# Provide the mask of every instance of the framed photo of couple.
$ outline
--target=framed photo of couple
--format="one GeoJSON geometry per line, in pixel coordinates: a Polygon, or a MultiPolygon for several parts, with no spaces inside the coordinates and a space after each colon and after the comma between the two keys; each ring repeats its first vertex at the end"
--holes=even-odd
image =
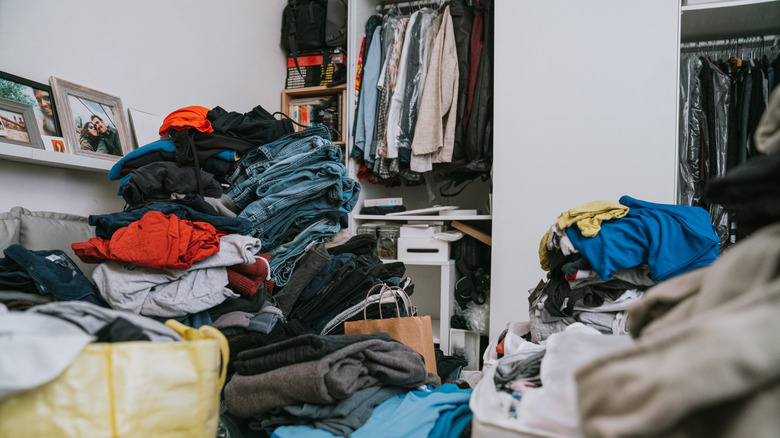
{"type": "Polygon", "coordinates": [[[0,71],[0,142],[42,149],[65,152],[65,146],[61,133],[57,110],[50,86],[0,71]]]}
{"type": "Polygon", "coordinates": [[[59,108],[59,119],[63,136],[73,152],[78,155],[84,155],[113,160],[117,160],[132,150],[132,141],[127,120],[120,98],[52,76],[50,80],[54,96],[59,108]]]}

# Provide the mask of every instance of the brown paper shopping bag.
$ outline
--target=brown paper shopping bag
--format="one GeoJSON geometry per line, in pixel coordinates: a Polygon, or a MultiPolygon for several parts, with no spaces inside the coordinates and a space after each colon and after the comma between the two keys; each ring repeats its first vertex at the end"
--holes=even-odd
{"type": "Polygon", "coordinates": [[[367,300],[373,290],[378,287],[382,288],[378,303],[381,303],[382,296],[389,291],[394,297],[399,316],[400,314],[396,292],[399,291],[405,295],[409,304],[409,315],[413,314],[411,300],[404,290],[400,287],[383,284],[376,284],[369,290],[364,305],[364,320],[345,322],[345,334],[371,334],[381,332],[387,333],[394,339],[419,352],[423,356],[428,373],[437,374],[436,359],[434,345],[431,319],[429,315],[404,317],[382,318],[380,304],[380,319],[366,319],[367,300]]]}

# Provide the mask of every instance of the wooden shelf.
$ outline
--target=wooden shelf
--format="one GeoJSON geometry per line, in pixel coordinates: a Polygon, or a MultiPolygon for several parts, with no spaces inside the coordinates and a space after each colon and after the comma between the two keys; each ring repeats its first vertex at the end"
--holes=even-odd
{"type": "MultiPolygon", "coordinates": [[[[282,90],[281,97],[281,111],[287,113],[291,99],[297,98],[315,97],[341,95],[341,129],[342,137],[347,131],[347,119],[346,115],[347,107],[347,84],[341,84],[332,87],[322,86],[298,88],[286,89],[282,90]]],[[[343,152],[345,163],[347,158],[346,149],[346,141],[333,141],[334,145],[341,146],[343,152]]]]}
{"type": "Polygon", "coordinates": [[[492,239],[491,235],[480,230],[472,226],[456,220],[451,223],[452,227],[470,236],[475,238],[481,242],[489,246],[492,246],[492,239]]]}

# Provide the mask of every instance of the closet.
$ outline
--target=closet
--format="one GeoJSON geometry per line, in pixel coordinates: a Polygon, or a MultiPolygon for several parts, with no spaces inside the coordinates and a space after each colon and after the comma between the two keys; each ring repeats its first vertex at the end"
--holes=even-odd
{"type": "Polygon", "coordinates": [[[528,293],[543,277],[536,249],[549,221],[566,209],[595,200],[617,200],[622,194],[653,202],[675,204],[677,191],[680,42],[778,33],[780,22],[780,1],[686,2],[666,0],[579,2],[572,0],[549,2],[520,2],[500,0],[496,4],[494,182],[492,290],[490,335],[496,337],[509,321],[528,320],[528,293]]]}
{"type": "MultiPolygon", "coordinates": [[[[391,225],[399,225],[414,221],[443,221],[446,225],[455,221],[489,234],[491,217],[490,200],[491,183],[489,178],[477,178],[470,183],[459,185],[454,191],[463,190],[456,196],[444,197],[436,190],[429,190],[425,184],[411,186],[403,183],[399,186],[390,187],[361,180],[361,190],[359,202],[350,216],[350,229],[356,230],[366,223],[384,221],[391,225]],[[365,201],[382,198],[402,198],[406,210],[417,210],[437,206],[457,207],[458,213],[446,216],[424,213],[393,217],[361,213],[365,201]]],[[[415,286],[412,300],[421,315],[431,315],[433,322],[434,339],[445,354],[450,354],[450,317],[454,314],[453,292],[459,276],[454,261],[447,258],[434,260],[429,257],[408,256],[400,257],[407,269],[407,274],[412,280],[415,286]]],[[[347,106],[346,110],[348,133],[347,150],[351,151],[355,142],[352,131],[355,115],[356,96],[355,81],[358,57],[369,17],[394,5],[400,7],[403,14],[410,14],[428,5],[434,9],[444,2],[431,1],[395,2],[368,0],[350,0],[349,5],[347,106]]],[[[351,177],[358,179],[359,162],[349,157],[348,162],[351,177]]],[[[473,339],[468,333],[456,332],[456,339],[473,339]]]]}
{"type": "Polygon", "coordinates": [[[775,71],[780,69],[780,35],[762,32],[777,32],[778,25],[774,29],[768,24],[780,21],[780,6],[776,1],[750,4],[752,11],[744,16],[760,16],[766,19],[756,19],[751,26],[735,28],[725,27],[721,33],[713,33],[710,26],[702,26],[701,21],[704,17],[717,22],[715,16],[731,8],[715,8],[703,9],[701,5],[683,6],[680,69],[680,101],[678,203],[700,206],[708,210],[720,240],[721,252],[746,236],[746,226],[740,227],[740,218],[719,205],[711,203],[706,194],[707,182],[722,176],[731,169],[759,154],[755,147],[753,135],[771,94],[777,83],[775,71]]]}
{"type": "MultiPolygon", "coordinates": [[[[582,2],[567,0],[550,2],[495,1],[494,112],[494,155],[492,203],[489,216],[493,235],[491,271],[490,336],[495,338],[509,321],[528,320],[528,293],[544,276],[536,251],[550,220],[566,209],[595,200],[616,200],[625,195],[653,202],[676,204],[678,188],[679,67],[682,42],[775,34],[780,33],[780,2],[774,0],[698,1],[662,0],[582,2]]],[[[376,11],[377,2],[366,0],[350,1],[350,54],[358,50],[366,19],[376,11]]],[[[410,208],[430,205],[425,191],[365,186],[361,199],[402,196],[410,208]]],[[[437,200],[433,203],[483,210],[491,187],[474,183],[456,199],[437,200]]],[[[354,101],[354,84],[348,84],[348,102],[354,101]]],[[[354,78],[354,56],[350,55],[350,76],[354,78]]],[[[363,221],[357,213],[351,220],[363,221]]]]}

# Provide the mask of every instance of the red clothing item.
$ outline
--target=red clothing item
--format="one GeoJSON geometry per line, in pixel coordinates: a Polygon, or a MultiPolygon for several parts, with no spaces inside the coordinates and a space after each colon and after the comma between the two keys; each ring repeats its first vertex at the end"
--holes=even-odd
{"type": "Polygon", "coordinates": [[[228,278],[228,288],[241,295],[247,297],[253,296],[262,284],[269,295],[272,295],[275,284],[270,275],[269,266],[270,254],[264,253],[255,256],[256,262],[253,264],[242,264],[231,266],[227,268],[228,278]]]}
{"type": "Polygon", "coordinates": [[[207,118],[208,108],[197,106],[189,106],[175,111],[171,113],[165,118],[163,123],[159,130],[160,136],[165,136],[169,134],[169,130],[173,129],[178,131],[190,128],[194,128],[205,133],[213,133],[214,131],[210,121],[207,118]]]}
{"type": "Polygon", "coordinates": [[[181,220],[173,214],[166,215],[158,211],[149,211],[139,220],[117,230],[110,240],[96,237],[85,242],[75,243],[71,245],[77,256],[86,263],[99,263],[106,259],[120,261],[153,268],[185,270],[191,268],[193,263],[204,259],[218,252],[220,247],[220,236],[225,235],[209,223],[181,220]]]}

